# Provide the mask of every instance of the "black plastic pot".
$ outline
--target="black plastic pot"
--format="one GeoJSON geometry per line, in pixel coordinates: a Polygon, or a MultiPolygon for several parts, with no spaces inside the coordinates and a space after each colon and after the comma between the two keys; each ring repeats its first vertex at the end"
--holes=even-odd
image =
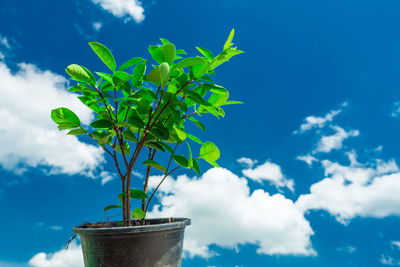
{"type": "Polygon", "coordinates": [[[181,262],[184,232],[185,227],[191,223],[190,219],[184,218],[168,218],[164,219],[146,219],[150,224],[146,225],[123,227],[99,228],[83,228],[82,226],[74,227],[73,232],[80,235],[82,246],[85,267],[162,267],[176,267],[181,266],[181,262]]]}

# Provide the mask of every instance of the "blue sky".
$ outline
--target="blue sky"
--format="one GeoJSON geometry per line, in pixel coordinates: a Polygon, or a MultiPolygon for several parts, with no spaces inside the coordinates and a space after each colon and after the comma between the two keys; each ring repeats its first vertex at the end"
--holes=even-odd
{"type": "MultiPolygon", "coordinates": [[[[133,56],[149,58],[147,45],[160,43],[158,37],[164,37],[194,56],[196,46],[205,47],[216,53],[220,51],[231,28],[235,28],[234,44],[246,52],[218,68],[216,82],[229,90],[233,99],[245,104],[226,107],[226,117],[220,120],[207,116],[201,117],[208,128],[205,134],[194,127],[190,130],[203,139],[215,142],[221,150],[220,170],[201,164],[204,174],[200,177],[185,171],[177,172],[163,187],[151,212],[152,216],[189,216],[193,223],[186,231],[184,266],[371,266],[400,265],[400,170],[398,166],[400,146],[398,139],[400,131],[400,23],[398,16],[400,5],[399,1],[346,1],[342,0],[278,1],[148,1],[100,0],[65,1],[0,1],[0,149],[0,235],[0,266],[69,267],[82,266],[79,242],[66,251],[61,249],[71,236],[71,228],[84,221],[105,220],[104,206],[114,203],[120,187],[112,162],[88,137],[67,137],[50,121],[50,109],[64,105],[77,112],[84,123],[89,123],[94,115],[69,93],[65,66],[76,63],[104,72],[104,67],[87,44],[90,40],[107,44],[120,64],[133,56]]],[[[140,184],[143,168],[138,168],[135,183],[140,184]]],[[[160,178],[153,176],[153,184],[160,178]]]]}

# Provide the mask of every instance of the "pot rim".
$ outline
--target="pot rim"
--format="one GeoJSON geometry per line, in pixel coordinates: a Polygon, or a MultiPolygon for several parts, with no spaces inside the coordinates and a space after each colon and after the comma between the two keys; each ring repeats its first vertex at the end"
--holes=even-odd
{"type": "Polygon", "coordinates": [[[72,232],[81,235],[87,235],[110,234],[119,234],[136,233],[155,232],[169,230],[176,230],[184,228],[191,224],[191,220],[187,218],[176,217],[171,217],[167,218],[154,218],[146,219],[146,221],[158,221],[158,223],[149,225],[124,226],[120,227],[96,228],[82,228],[81,225],[73,227],[72,232]],[[171,218],[174,222],[169,222],[171,218]]]}

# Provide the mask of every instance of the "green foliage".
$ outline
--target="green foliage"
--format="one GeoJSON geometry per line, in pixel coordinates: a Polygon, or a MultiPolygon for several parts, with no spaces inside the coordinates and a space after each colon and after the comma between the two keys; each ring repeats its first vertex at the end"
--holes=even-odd
{"type": "MultiPolygon", "coordinates": [[[[113,55],[107,47],[97,42],[92,42],[88,44],[108,69],[92,72],[86,67],[76,64],[69,65],[66,70],[72,79],[78,82],[67,91],[79,93],[78,99],[95,113],[95,118],[88,127],[81,126],[79,117],[72,111],[64,107],[51,110],[51,118],[58,126],[59,130],[69,130],[67,135],[88,135],[110,155],[116,164],[125,188],[130,194],[131,199],[145,201],[149,198],[147,192],[137,189],[131,189],[126,178],[131,176],[133,166],[146,147],[150,155],[142,162],[148,175],[152,169],[160,170],[165,177],[180,167],[192,170],[201,176],[199,158],[218,168],[216,161],[220,158],[220,151],[214,143],[205,141],[186,131],[194,126],[185,124],[189,119],[205,133],[205,127],[201,121],[203,113],[209,113],[218,118],[225,116],[224,106],[242,102],[229,100],[229,91],[222,86],[216,85],[211,75],[215,75],[215,68],[228,61],[234,56],[243,53],[232,45],[235,30],[232,30],[219,54],[214,54],[206,48],[196,47],[198,55],[188,56],[184,50],[175,48],[174,44],[164,38],[160,38],[162,45],[148,47],[152,59],[148,61],[140,57],[133,57],[118,67],[113,55]],[[167,151],[168,159],[162,162],[155,156],[167,151]],[[183,141],[188,145],[186,153],[180,151],[183,141]]],[[[117,195],[122,204],[106,206],[105,211],[116,208],[127,209],[126,203],[122,203],[125,192],[117,195]]],[[[138,209],[132,211],[132,218],[141,219],[145,217],[147,209],[138,209]]],[[[123,212],[125,218],[129,214],[127,210],[123,212]]]]}
{"type": "Polygon", "coordinates": [[[133,210],[132,213],[132,219],[136,218],[139,219],[143,219],[146,215],[146,214],[142,209],[138,208],[137,208],[133,210]]]}
{"type": "Polygon", "coordinates": [[[103,62],[110,70],[115,71],[116,69],[116,63],[114,57],[108,48],[102,44],[95,42],[90,42],[89,44],[92,49],[103,62]]]}

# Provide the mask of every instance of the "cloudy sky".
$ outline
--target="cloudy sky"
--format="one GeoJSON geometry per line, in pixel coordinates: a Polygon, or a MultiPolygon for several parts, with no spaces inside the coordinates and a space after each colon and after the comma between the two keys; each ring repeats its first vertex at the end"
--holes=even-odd
{"type": "MultiPolygon", "coordinates": [[[[219,68],[215,81],[230,90],[232,98],[245,104],[226,107],[226,118],[219,120],[206,116],[201,117],[207,128],[206,134],[195,128],[189,129],[202,139],[214,141],[221,149],[220,169],[202,163],[203,174],[199,177],[193,172],[179,171],[163,185],[151,209],[150,216],[181,216],[193,219],[185,235],[183,266],[400,266],[400,141],[400,36],[400,1],[383,0],[235,1],[220,0],[188,1],[87,0],[73,1],[0,1],[0,215],[0,267],[81,267],[83,263],[79,241],[73,242],[68,251],[61,249],[72,235],[71,228],[85,221],[96,222],[112,216],[103,212],[104,207],[115,202],[120,186],[112,162],[103,151],[86,137],[65,136],[50,119],[51,108],[64,106],[74,110],[86,125],[95,117],[73,94],[66,91],[71,84],[64,70],[68,64],[77,63],[104,72],[104,67],[87,45],[90,40],[104,43],[112,50],[119,64],[135,56],[148,58],[147,45],[160,43],[159,37],[165,38],[195,56],[197,45],[219,53],[232,27],[236,32],[234,42],[244,53],[219,68]]],[[[135,169],[134,184],[140,184],[145,167],[135,169]]],[[[155,172],[151,179],[150,188],[154,188],[160,178],[155,172]]]]}

